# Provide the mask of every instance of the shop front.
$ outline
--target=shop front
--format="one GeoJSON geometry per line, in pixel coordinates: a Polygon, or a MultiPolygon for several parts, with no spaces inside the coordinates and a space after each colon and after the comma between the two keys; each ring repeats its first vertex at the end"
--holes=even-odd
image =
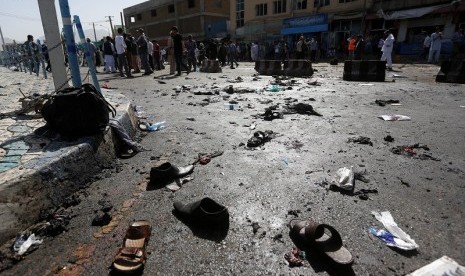
{"type": "Polygon", "coordinates": [[[291,18],[284,19],[282,23],[281,35],[285,37],[290,49],[295,49],[295,46],[300,37],[300,36],[304,36],[307,41],[312,38],[313,38],[317,41],[319,46],[322,51],[326,51],[328,43],[328,18],[327,14],[316,14],[314,15],[301,17],[291,18]]]}

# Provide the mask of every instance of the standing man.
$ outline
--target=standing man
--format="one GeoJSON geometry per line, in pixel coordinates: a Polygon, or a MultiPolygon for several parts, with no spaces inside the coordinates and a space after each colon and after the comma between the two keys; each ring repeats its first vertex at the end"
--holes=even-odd
{"type": "Polygon", "coordinates": [[[232,42],[234,41],[229,41],[229,46],[228,50],[230,66],[231,69],[234,69],[234,62],[236,65],[236,67],[238,67],[237,56],[237,49],[235,43],[232,42]]]}
{"type": "Polygon", "coordinates": [[[153,73],[153,72],[150,68],[149,64],[148,47],[148,42],[146,37],[142,28],[137,29],[138,37],[136,40],[136,42],[138,46],[138,51],[140,58],[142,67],[144,68],[144,71],[143,75],[149,75],[153,73]]]}
{"type": "Polygon", "coordinates": [[[431,39],[429,35],[428,35],[426,31],[423,31],[423,32],[425,36],[423,43],[423,48],[422,59],[427,59],[428,57],[431,43],[431,39]]]}
{"type": "Polygon", "coordinates": [[[189,68],[184,64],[182,60],[184,47],[183,46],[183,40],[182,35],[178,33],[178,28],[174,25],[171,29],[171,36],[173,40],[174,56],[176,64],[176,68],[178,72],[175,76],[180,76],[181,74],[181,67],[183,67],[187,72],[188,75],[190,72],[189,68]]]}
{"type": "Polygon", "coordinates": [[[193,67],[193,70],[195,73],[197,64],[195,54],[197,48],[195,39],[194,41],[191,34],[188,35],[188,40],[186,41],[187,55],[187,59],[189,68],[193,67]]]}
{"type": "Polygon", "coordinates": [[[252,43],[251,50],[251,58],[253,62],[257,61],[258,59],[258,49],[259,51],[258,43],[252,43]]]}
{"type": "Polygon", "coordinates": [[[431,44],[429,52],[428,63],[432,63],[434,56],[435,63],[438,63],[440,55],[442,43],[442,32],[440,32],[440,28],[438,26],[436,29],[436,32],[431,35],[431,44]]]}
{"type": "Polygon", "coordinates": [[[118,27],[117,32],[118,33],[115,38],[115,45],[118,61],[118,67],[120,74],[121,78],[122,77],[126,76],[123,74],[123,67],[128,78],[132,78],[133,77],[129,68],[128,63],[126,58],[126,54],[127,48],[125,40],[123,36],[123,29],[118,27]]]}
{"type": "Polygon", "coordinates": [[[356,39],[355,35],[353,35],[347,39],[348,43],[348,58],[349,60],[353,60],[355,56],[354,56],[356,48],[356,39]]]}
{"type": "Polygon", "coordinates": [[[304,40],[304,36],[300,36],[299,40],[296,45],[296,58],[299,59],[304,59],[305,53],[305,49],[306,45],[304,40]]]}
{"type": "Polygon", "coordinates": [[[153,47],[153,51],[152,55],[154,63],[154,70],[161,70],[162,66],[161,65],[161,57],[160,46],[156,40],[152,40],[153,47]]]}
{"type": "Polygon", "coordinates": [[[310,48],[309,46],[311,53],[310,51],[310,56],[311,62],[315,62],[316,60],[316,56],[318,48],[318,42],[312,36],[310,43],[310,48]]]}
{"type": "Polygon", "coordinates": [[[148,53],[148,57],[149,65],[152,71],[154,70],[154,60],[153,55],[154,47],[153,49],[153,44],[147,37],[148,53]]]}
{"type": "MultiPolygon", "coordinates": [[[[90,57],[91,57],[94,64],[95,67],[96,65],[96,52],[97,48],[96,47],[91,41],[88,37],[86,40],[86,43],[87,47],[90,57]]],[[[88,66],[90,66],[89,64],[88,66]]]]}
{"type": "Polygon", "coordinates": [[[35,44],[34,39],[32,35],[27,35],[27,40],[24,44],[24,45],[26,52],[27,59],[29,64],[28,65],[31,71],[35,72],[35,70],[38,70],[38,56],[37,58],[38,51],[38,47],[36,43],[35,44]]]}
{"type": "Polygon", "coordinates": [[[393,71],[392,66],[392,52],[395,40],[393,35],[390,30],[386,30],[385,32],[386,38],[384,41],[381,51],[382,51],[381,61],[387,61],[387,70],[389,71],[393,71]]]}
{"type": "Polygon", "coordinates": [[[115,63],[114,56],[115,49],[110,36],[107,36],[105,41],[103,45],[103,49],[105,65],[105,71],[107,74],[110,73],[116,73],[115,63]]]}
{"type": "Polygon", "coordinates": [[[365,50],[365,46],[366,46],[365,40],[364,40],[362,35],[358,35],[357,38],[357,40],[355,52],[355,60],[359,60],[363,59],[365,50]]]}

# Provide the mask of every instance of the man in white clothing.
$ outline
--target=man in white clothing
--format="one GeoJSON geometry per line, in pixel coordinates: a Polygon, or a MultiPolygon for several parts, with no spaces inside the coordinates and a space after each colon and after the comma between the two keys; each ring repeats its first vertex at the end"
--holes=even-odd
{"type": "Polygon", "coordinates": [[[442,42],[442,34],[439,27],[437,27],[436,30],[436,32],[431,35],[431,44],[429,52],[428,63],[432,63],[434,56],[435,63],[438,63],[441,50],[442,42]]]}
{"type": "Polygon", "coordinates": [[[257,43],[252,43],[251,50],[251,55],[252,61],[254,61],[258,60],[258,54],[259,48],[257,43]]]}
{"type": "Polygon", "coordinates": [[[388,71],[392,71],[392,52],[395,40],[393,35],[388,29],[386,32],[385,30],[386,39],[385,39],[381,50],[382,52],[381,61],[387,61],[387,67],[388,71]]]}
{"type": "Polygon", "coordinates": [[[128,78],[132,78],[131,71],[130,71],[126,57],[126,52],[127,48],[124,37],[123,36],[123,32],[122,28],[118,28],[117,33],[118,31],[118,33],[115,38],[115,46],[117,54],[118,62],[118,67],[120,74],[121,78],[125,76],[122,70],[124,66],[124,68],[126,75],[128,78]]]}

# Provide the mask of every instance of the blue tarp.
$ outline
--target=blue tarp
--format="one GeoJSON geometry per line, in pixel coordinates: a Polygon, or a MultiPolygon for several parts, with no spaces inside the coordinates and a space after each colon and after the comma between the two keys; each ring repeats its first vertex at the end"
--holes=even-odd
{"type": "Polygon", "coordinates": [[[328,24],[321,24],[319,25],[301,26],[297,27],[285,28],[281,29],[281,35],[300,34],[308,33],[323,32],[328,31],[328,24]]]}

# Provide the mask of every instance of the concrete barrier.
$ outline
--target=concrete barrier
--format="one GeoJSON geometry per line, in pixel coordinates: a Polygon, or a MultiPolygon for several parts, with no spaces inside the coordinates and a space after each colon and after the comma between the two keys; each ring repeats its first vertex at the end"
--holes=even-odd
{"type": "Polygon", "coordinates": [[[347,81],[374,81],[381,82],[385,81],[386,61],[372,60],[349,60],[344,62],[344,68],[343,79],[347,81]]]}
{"type": "Polygon", "coordinates": [[[200,68],[199,69],[200,72],[215,73],[221,73],[222,71],[222,69],[220,65],[218,60],[203,60],[200,68]]]}
{"type": "Polygon", "coordinates": [[[311,62],[308,60],[286,60],[285,62],[284,60],[283,71],[284,75],[298,77],[307,77],[312,76],[314,72],[311,62]]]}
{"type": "Polygon", "coordinates": [[[279,60],[259,60],[255,62],[255,65],[254,69],[261,75],[282,75],[283,72],[281,66],[281,61],[279,60]]]}
{"type": "MultiPolygon", "coordinates": [[[[0,173],[0,232],[0,244],[4,243],[26,228],[38,221],[41,211],[60,206],[67,197],[83,187],[93,175],[97,174],[104,168],[110,167],[116,158],[115,149],[119,141],[108,126],[101,135],[88,136],[72,141],[53,141],[44,148],[30,149],[36,152],[37,156],[24,161],[20,165],[0,173]]],[[[114,93],[105,92],[105,97],[113,104],[118,103],[116,118],[131,136],[135,133],[137,119],[132,105],[124,96],[114,93]]],[[[32,133],[22,139],[29,141],[39,139],[32,133]]]]}
{"type": "Polygon", "coordinates": [[[436,77],[436,82],[455,83],[465,84],[465,60],[455,60],[451,61],[443,61],[441,64],[441,68],[439,72],[436,77]]]}

